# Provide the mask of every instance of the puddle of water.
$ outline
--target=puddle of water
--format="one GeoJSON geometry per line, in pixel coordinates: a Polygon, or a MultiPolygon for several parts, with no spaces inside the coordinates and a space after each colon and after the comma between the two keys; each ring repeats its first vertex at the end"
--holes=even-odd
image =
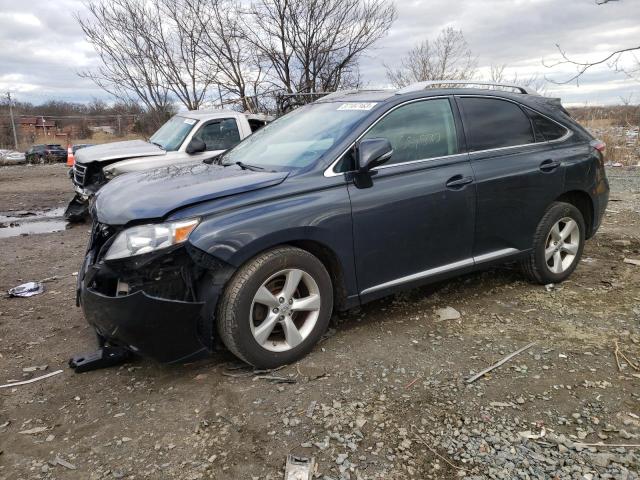
{"type": "Polygon", "coordinates": [[[55,232],[64,230],[68,223],[63,219],[64,207],[43,211],[29,211],[3,212],[0,216],[0,238],[5,238],[30,234],[38,234],[55,232]]]}

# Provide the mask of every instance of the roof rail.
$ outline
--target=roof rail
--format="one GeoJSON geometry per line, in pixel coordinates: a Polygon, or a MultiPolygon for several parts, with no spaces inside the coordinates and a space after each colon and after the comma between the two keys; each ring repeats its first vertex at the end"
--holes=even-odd
{"type": "Polygon", "coordinates": [[[439,85],[461,85],[469,87],[475,86],[490,87],[499,87],[512,89],[517,91],[518,93],[530,95],[538,95],[540,94],[530,87],[513,84],[505,83],[470,80],[445,80],[436,80],[417,82],[402,88],[394,92],[397,94],[402,94],[414,92],[439,85]]]}

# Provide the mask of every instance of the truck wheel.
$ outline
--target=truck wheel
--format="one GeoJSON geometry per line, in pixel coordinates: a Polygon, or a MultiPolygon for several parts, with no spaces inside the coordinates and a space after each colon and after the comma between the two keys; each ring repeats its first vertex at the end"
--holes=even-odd
{"type": "Polygon", "coordinates": [[[254,257],[238,270],[229,282],[219,302],[217,312],[217,330],[226,347],[240,359],[258,368],[272,368],[294,362],[309,352],[327,328],[333,308],[333,290],[331,280],[325,267],[314,255],[295,247],[279,247],[254,257]]]}
{"type": "Polygon", "coordinates": [[[547,211],[539,223],[534,236],[533,247],[529,257],[522,262],[523,272],[533,281],[542,284],[559,283],[567,279],[575,269],[580,260],[584,246],[585,238],[585,224],[581,212],[573,205],[562,202],[554,202],[547,211]]]}

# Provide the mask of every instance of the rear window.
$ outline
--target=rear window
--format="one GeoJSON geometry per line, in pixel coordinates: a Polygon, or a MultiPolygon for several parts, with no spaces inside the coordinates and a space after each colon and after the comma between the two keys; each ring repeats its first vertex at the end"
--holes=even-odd
{"type": "Polygon", "coordinates": [[[535,142],[531,121],[521,108],[517,104],[504,100],[491,98],[462,97],[461,102],[463,111],[464,125],[470,151],[477,151],[529,144],[535,142]]]}
{"type": "Polygon", "coordinates": [[[526,109],[533,123],[536,130],[536,141],[551,141],[560,139],[567,133],[567,129],[548,118],[530,109],[526,109]]]}

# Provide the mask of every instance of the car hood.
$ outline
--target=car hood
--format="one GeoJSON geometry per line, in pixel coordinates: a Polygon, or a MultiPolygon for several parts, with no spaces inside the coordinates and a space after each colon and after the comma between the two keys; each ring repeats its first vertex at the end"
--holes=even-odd
{"type": "Polygon", "coordinates": [[[133,221],[160,219],[180,208],[206,201],[272,186],[281,183],[287,176],[288,172],[267,172],[244,170],[235,165],[227,167],[198,163],[176,166],[172,166],[128,174],[116,178],[104,186],[96,195],[93,215],[98,221],[110,225],[124,225],[133,221]]]}
{"type": "Polygon", "coordinates": [[[127,141],[115,142],[91,146],[80,149],[75,153],[75,162],[82,164],[86,164],[94,162],[103,162],[124,159],[151,156],[163,155],[167,152],[156,145],[142,140],[133,140],[127,141]]]}

